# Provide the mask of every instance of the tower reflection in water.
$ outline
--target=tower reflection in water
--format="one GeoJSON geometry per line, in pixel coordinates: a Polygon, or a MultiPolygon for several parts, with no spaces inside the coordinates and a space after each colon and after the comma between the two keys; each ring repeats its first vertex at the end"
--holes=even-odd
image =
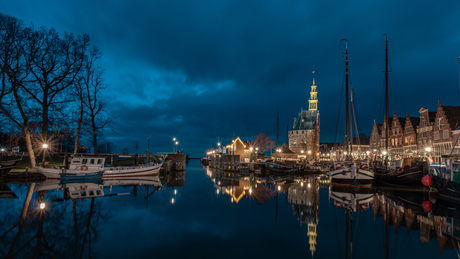
{"type": "MultiPolygon", "coordinates": [[[[130,195],[142,197],[148,210],[148,199],[155,193],[166,188],[171,188],[172,198],[176,197],[178,188],[185,185],[185,170],[156,176],[114,179],[108,179],[81,181],[48,180],[38,183],[28,183],[28,190],[22,207],[4,206],[0,215],[2,217],[0,249],[2,258],[80,258],[97,257],[97,252],[93,250],[104,225],[110,222],[118,208],[113,209],[103,205],[105,200],[109,197],[130,195]],[[146,193],[141,195],[138,191],[141,186],[146,193]]],[[[9,190],[2,188],[2,198],[16,198],[17,196],[9,190]]]]}
{"type": "Polygon", "coordinates": [[[305,178],[296,176],[286,177],[281,177],[278,179],[271,179],[267,185],[266,179],[249,172],[245,173],[233,172],[214,169],[206,167],[206,175],[213,181],[216,191],[216,195],[226,195],[230,197],[230,202],[238,204],[244,197],[252,199],[259,204],[264,204],[272,199],[276,199],[276,208],[278,214],[278,204],[280,194],[286,194],[286,201],[292,205],[293,214],[297,216],[300,226],[307,225],[307,233],[310,250],[313,256],[316,250],[317,240],[317,227],[319,220],[319,193],[320,187],[324,188],[328,186],[329,180],[323,177],[315,176],[305,178]]]}

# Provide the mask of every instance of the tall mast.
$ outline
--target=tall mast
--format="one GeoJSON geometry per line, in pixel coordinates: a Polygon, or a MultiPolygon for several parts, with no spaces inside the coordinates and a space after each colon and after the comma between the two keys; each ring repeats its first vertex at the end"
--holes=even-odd
{"type": "Polygon", "coordinates": [[[388,101],[388,55],[387,38],[387,34],[385,34],[386,38],[385,58],[385,101],[386,105],[385,122],[385,149],[387,153],[387,158],[389,154],[388,147],[389,125],[389,120],[388,116],[389,112],[388,101]]]}
{"type": "Polygon", "coordinates": [[[350,152],[349,147],[349,133],[350,129],[349,128],[349,109],[348,96],[349,92],[348,85],[348,78],[349,74],[348,69],[348,56],[347,43],[347,39],[343,39],[346,43],[346,52],[345,50],[346,58],[346,135],[345,140],[346,144],[347,156],[348,156],[350,152]]]}

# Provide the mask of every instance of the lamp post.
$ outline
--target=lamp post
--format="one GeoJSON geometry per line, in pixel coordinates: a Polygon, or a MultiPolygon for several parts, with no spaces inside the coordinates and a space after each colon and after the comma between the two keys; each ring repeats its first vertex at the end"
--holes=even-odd
{"type": "Polygon", "coordinates": [[[45,161],[46,151],[48,147],[49,146],[45,143],[42,145],[43,149],[43,155],[42,162],[42,166],[44,166],[45,161]]]}
{"type": "Polygon", "coordinates": [[[178,150],[178,146],[179,142],[177,141],[175,142],[176,148],[176,153],[178,150]]]}
{"type": "Polygon", "coordinates": [[[176,141],[176,138],[173,138],[173,153],[175,153],[175,147],[176,143],[175,145],[176,141]]]}

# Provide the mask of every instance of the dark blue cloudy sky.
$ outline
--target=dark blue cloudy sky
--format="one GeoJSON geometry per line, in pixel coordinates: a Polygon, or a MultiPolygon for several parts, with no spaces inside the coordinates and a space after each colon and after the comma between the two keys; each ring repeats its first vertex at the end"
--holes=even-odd
{"type": "Polygon", "coordinates": [[[100,47],[104,54],[102,65],[105,69],[106,82],[111,85],[105,95],[111,115],[118,116],[119,125],[115,133],[107,132],[107,136],[116,143],[118,149],[133,148],[138,139],[140,151],[147,149],[147,135],[152,134],[151,147],[155,152],[172,151],[172,138],[177,137],[183,150],[196,158],[204,155],[205,150],[215,145],[218,135],[224,143],[237,136],[249,141],[262,131],[276,139],[276,111],[280,116],[280,142],[286,142],[286,126],[292,127],[293,120],[302,108],[307,109],[313,69],[315,71],[321,118],[321,142],[335,142],[339,99],[341,94],[344,63],[341,52],[340,39],[347,38],[350,55],[350,66],[357,110],[359,131],[369,134],[374,120],[382,121],[383,81],[385,38],[382,34],[388,33],[391,70],[391,112],[395,110],[403,117],[407,111],[412,116],[418,116],[418,110],[423,106],[435,111],[439,99],[446,105],[460,105],[458,57],[460,53],[460,2],[456,1],[248,1],[237,0],[106,1],[18,1],[1,1],[1,12],[40,26],[55,27],[59,32],[88,33],[92,43],[100,47]]]}

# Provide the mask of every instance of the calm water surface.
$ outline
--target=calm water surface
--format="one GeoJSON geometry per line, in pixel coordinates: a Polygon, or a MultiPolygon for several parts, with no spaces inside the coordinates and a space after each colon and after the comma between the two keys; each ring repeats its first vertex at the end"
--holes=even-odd
{"type": "Polygon", "coordinates": [[[240,175],[209,171],[196,160],[192,160],[187,166],[185,172],[175,173],[159,177],[78,183],[63,183],[48,180],[35,185],[30,203],[24,206],[30,186],[22,184],[10,184],[2,186],[2,197],[15,196],[19,198],[1,198],[0,258],[184,258],[192,256],[198,258],[385,258],[388,251],[389,258],[458,258],[459,246],[455,236],[460,237],[458,219],[425,212],[420,206],[423,201],[436,199],[428,193],[388,192],[354,193],[350,190],[331,189],[326,180],[317,177],[266,185],[261,183],[252,175],[240,175]],[[358,200],[356,204],[348,204],[350,200],[358,200]],[[346,207],[356,210],[348,213],[346,207]],[[440,224],[448,227],[441,231],[440,224]],[[44,204],[46,208],[40,210],[40,204],[44,204]]]}

